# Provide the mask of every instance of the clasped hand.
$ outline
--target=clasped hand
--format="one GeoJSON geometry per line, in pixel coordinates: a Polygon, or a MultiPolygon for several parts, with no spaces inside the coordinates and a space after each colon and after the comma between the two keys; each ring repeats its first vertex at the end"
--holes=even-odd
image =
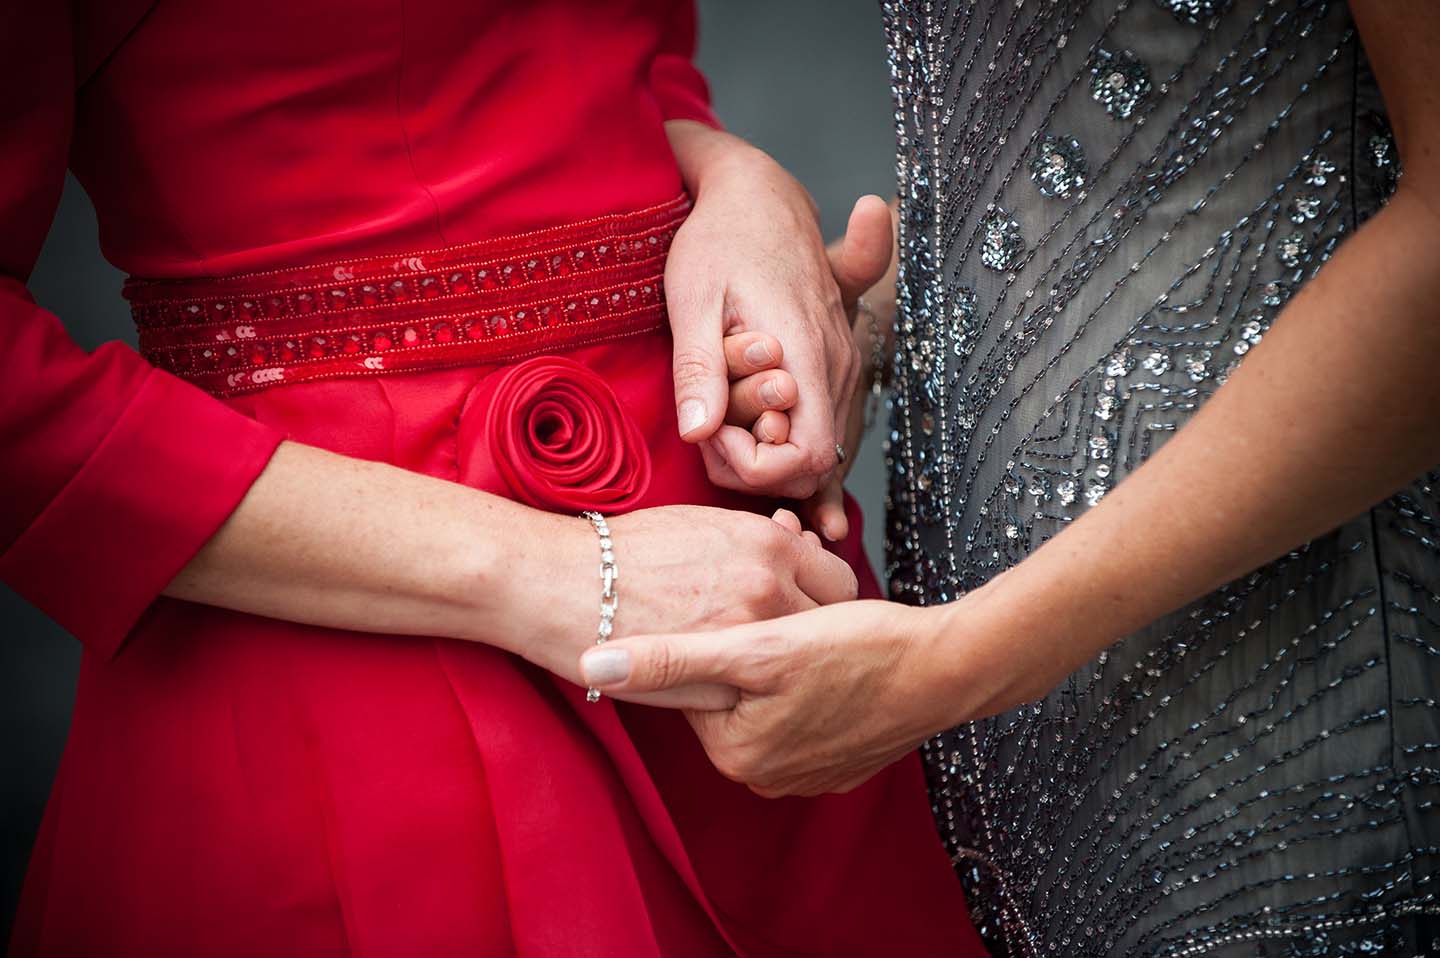
{"type": "MultiPolygon", "coordinates": [[[[584,655],[581,680],[619,698],[684,709],[717,769],[766,796],[848,791],[911,750],[945,720],[928,706],[946,698],[928,671],[926,612],[882,602],[854,602],[854,576],[784,509],[771,519],[693,507],[685,517],[691,534],[677,544],[665,510],[648,510],[615,520],[617,548],[629,548],[648,568],[665,567],[679,587],[644,597],[639,615],[628,605],[626,633],[667,632],[614,640],[584,655]],[[698,536],[704,555],[721,557],[702,583],[693,576],[698,536]]],[[[665,290],[674,335],[677,414],[682,437],[700,444],[712,482],[741,491],[796,499],[807,524],[833,540],[846,536],[837,441],[854,450],[860,359],[852,329],[856,299],[887,272],[893,252],[890,212],[882,200],[867,196],[857,203],[842,243],[825,250],[808,195],[769,159],[752,156],[735,165],[714,165],[670,251],[665,290]]]]}

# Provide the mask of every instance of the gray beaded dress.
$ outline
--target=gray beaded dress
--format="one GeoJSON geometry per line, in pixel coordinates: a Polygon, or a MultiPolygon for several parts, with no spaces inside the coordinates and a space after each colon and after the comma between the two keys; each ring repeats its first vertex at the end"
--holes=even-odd
{"type": "MultiPolygon", "coordinates": [[[[1400,174],[1379,95],[1344,3],[1318,0],[884,0],[899,142],[902,266],[891,432],[888,574],[895,599],[925,605],[947,602],[1016,563],[1100,499],[1179,428],[1245,358],[1292,294],[1387,197],[1400,174]]],[[[967,884],[975,920],[998,955],[1239,956],[1440,955],[1440,707],[1440,472],[1420,477],[1385,504],[1117,644],[1039,703],[941,734],[924,746],[937,821],[967,884]]]]}

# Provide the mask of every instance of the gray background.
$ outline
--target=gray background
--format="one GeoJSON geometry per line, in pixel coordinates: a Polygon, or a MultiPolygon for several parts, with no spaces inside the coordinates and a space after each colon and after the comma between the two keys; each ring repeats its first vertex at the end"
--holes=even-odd
{"type": "MultiPolygon", "coordinates": [[[[804,182],[819,203],[827,237],[842,229],[853,198],[868,191],[888,195],[893,186],[893,133],[878,5],[872,0],[701,0],[701,65],[710,78],[717,108],[729,128],[769,151],[804,182]]],[[[0,585],[0,803],[0,943],[6,940],[26,861],[66,735],[79,660],[78,643],[0,585]]],[[[39,302],[62,317],[75,339],[88,348],[118,337],[133,343],[133,333],[119,294],[122,276],[99,257],[94,215],[82,190],[70,183],[30,286],[39,302]]],[[[871,518],[865,537],[873,559],[879,558],[882,469],[877,436],[871,435],[852,475],[851,487],[871,518]]]]}

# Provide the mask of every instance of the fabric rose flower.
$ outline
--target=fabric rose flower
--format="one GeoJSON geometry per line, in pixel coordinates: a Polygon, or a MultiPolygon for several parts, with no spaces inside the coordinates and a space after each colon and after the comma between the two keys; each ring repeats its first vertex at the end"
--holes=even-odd
{"type": "Polygon", "coordinates": [[[559,356],[539,356],[496,371],[480,382],[467,400],[460,419],[461,480],[467,484],[501,494],[544,510],[578,512],[590,509],[612,514],[635,508],[648,489],[651,477],[651,458],[640,429],[622,409],[610,386],[587,366],[559,356]]]}

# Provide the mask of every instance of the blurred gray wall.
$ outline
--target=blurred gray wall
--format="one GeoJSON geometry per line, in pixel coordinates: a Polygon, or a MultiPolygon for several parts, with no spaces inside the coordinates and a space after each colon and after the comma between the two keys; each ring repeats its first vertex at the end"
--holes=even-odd
{"type": "MultiPolygon", "coordinates": [[[[893,135],[878,5],[872,0],[701,0],[701,65],[710,78],[717,108],[729,128],[769,151],[807,185],[820,205],[826,236],[838,234],[856,197],[869,191],[888,196],[893,186],[893,135]]],[[[66,735],[79,660],[78,644],[0,585],[0,944],[6,940],[26,861],[66,735]]],[[[98,256],[95,217],[83,192],[71,182],[30,285],[38,301],[61,316],[76,339],[88,348],[117,337],[135,342],[119,293],[121,276],[98,256]]],[[[850,484],[871,518],[865,537],[873,559],[879,560],[882,469],[876,436],[871,437],[857,464],[850,484]]]]}

